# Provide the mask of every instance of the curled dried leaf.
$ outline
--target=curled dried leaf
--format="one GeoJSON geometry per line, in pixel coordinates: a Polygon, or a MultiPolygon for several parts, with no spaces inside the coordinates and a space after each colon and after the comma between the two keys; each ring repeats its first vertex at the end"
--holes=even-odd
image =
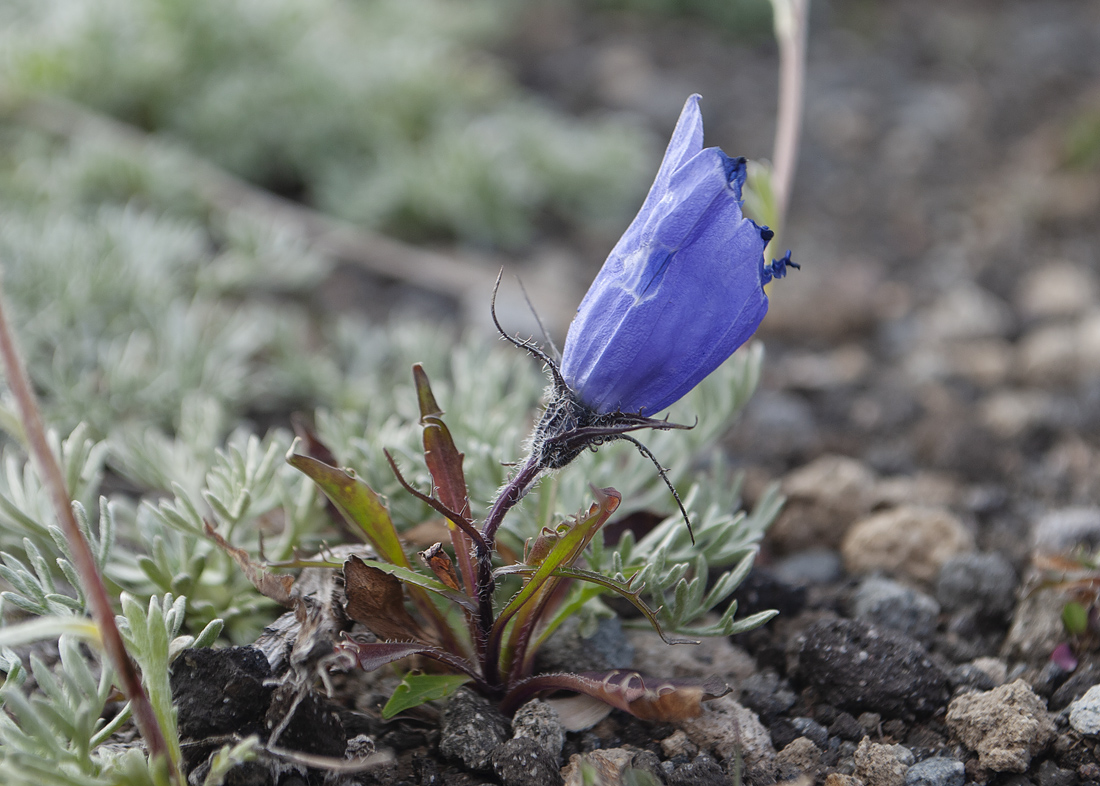
{"type": "Polygon", "coordinates": [[[441,543],[437,542],[424,551],[417,553],[425,565],[429,567],[439,580],[452,590],[460,591],[457,573],[449,556],[443,549],[441,543]]]}
{"type": "Polygon", "coordinates": [[[669,722],[698,717],[702,712],[702,702],[725,695],[731,689],[723,681],[716,679],[701,681],[682,679],[653,679],[630,670],[613,670],[606,672],[590,672],[578,674],[546,674],[526,680],[511,691],[502,704],[502,708],[507,712],[516,708],[533,695],[549,691],[566,690],[591,696],[642,719],[669,722]]]}

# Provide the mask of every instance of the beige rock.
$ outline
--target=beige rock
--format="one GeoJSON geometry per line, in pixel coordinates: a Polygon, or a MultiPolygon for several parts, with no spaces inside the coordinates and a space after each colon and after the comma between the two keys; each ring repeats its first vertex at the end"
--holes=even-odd
{"type": "Polygon", "coordinates": [[[922,582],[934,580],[944,562],[950,557],[973,550],[974,546],[973,536],[958,517],[943,509],[912,506],[903,506],[875,514],[856,523],[848,532],[842,546],[842,555],[849,573],[858,574],[879,571],[900,575],[922,582]]]}
{"type": "Polygon", "coordinates": [[[947,475],[931,472],[919,472],[913,475],[893,476],[881,479],[870,489],[870,496],[874,507],[894,507],[907,504],[926,506],[947,506],[955,504],[961,497],[959,485],[947,475]]]}
{"type": "Polygon", "coordinates": [[[682,722],[679,725],[699,748],[711,752],[724,762],[734,759],[737,755],[741,755],[748,769],[770,773],[774,770],[776,755],[769,732],[754,713],[728,695],[704,704],[704,712],[700,717],[682,722]]]}
{"type": "Polygon", "coordinates": [[[584,786],[593,782],[585,777],[586,770],[595,772],[598,779],[595,783],[606,784],[621,784],[623,773],[632,764],[636,751],[619,748],[612,749],[598,749],[585,754],[573,754],[561,773],[564,781],[564,786],[584,786]]]}
{"type": "Polygon", "coordinates": [[[1081,330],[1074,324],[1060,324],[1041,327],[1030,331],[1019,343],[1017,353],[1017,371],[1022,382],[1039,386],[1071,382],[1080,374],[1079,336],[1081,330]]]}
{"type": "Polygon", "coordinates": [[[1078,336],[1077,341],[1081,372],[1088,374],[1095,374],[1100,372],[1100,309],[1094,309],[1084,316],[1078,324],[1078,336]]]}
{"type": "Polygon", "coordinates": [[[962,282],[939,297],[924,315],[922,322],[922,336],[933,341],[946,341],[1005,336],[1012,324],[1012,314],[1007,304],[994,294],[970,282],[962,282]]]}
{"type": "Polygon", "coordinates": [[[660,742],[662,751],[667,758],[673,758],[677,756],[687,756],[693,758],[698,752],[698,747],[689,739],[687,734],[681,729],[677,729],[674,733],[660,742]]]}
{"type": "Polygon", "coordinates": [[[1080,314],[1095,303],[1097,295],[1097,283],[1095,275],[1089,270],[1066,262],[1056,261],[1038,267],[1022,278],[1017,291],[1016,302],[1022,314],[1031,318],[1045,318],[1074,316],[1080,314]]]}
{"type": "Polygon", "coordinates": [[[790,473],[783,479],[782,490],[789,500],[768,533],[769,542],[780,552],[790,552],[820,546],[836,548],[853,522],[871,510],[871,490],[876,480],[876,474],[863,463],[851,458],[837,455],[825,455],[790,473]]]}
{"type": "Polygon", "coordinates": [[[966,693],[957,697],[949,704],[946,719],[947,726],[962,743],[979,754],[979,766],[998,772],[1025,772],[1034,756],[1043,750],[1055,737],[1056,729],[1053,717],[1042,700],[1023,679],[986,692],[966,693]]]}
{"type": "Polygon", "coordinates": [[[984,387],[992,387],[1002,384],[1008,377],[1015,359],[1014,347],[1008,342],[1001,339],[977,339],[958,342],[946,348],[947,365],[952,374],[984,387]]]}
{"type": "Polygon", "coordinates": [[[888,745],[872,742],[869,737],[864,737],[854,754],[855,774],[868,786],[904,786],[906,773],[915,760],[912,752],[900,745],[888,745]]]}
{"type": "Polygon", "coordinates": [[[780,386],[787,389],[820,390],[857,383],[865,376],[872,364],[871,358],[863,348],[856,344],[847,344],[828,352],[810,352],[794,354],[784,359],[776,374],[780,386]]]}
{"type": "Polygon", "coordinates": [[[822,752],[808,737],[799,737],[790,743],[777,754],[776,763],[778,774],[778,780],[786,782],[800,776],[815,776],[821,768],[822,758],[822,752]]]}
{"type": "Polygon", "coordinates": [[[1053,588],[1040,588],[1025,595],[1016,606],[1008,633],[1002,646],[1002,653],[1006,658],[1025,661],[1037,665],[1045,663],[1056,646],[1065,640],[1066,634],[1061,615],[1066,602],[1065,593],[1053,588]]]}
{"type": "Polygon", "coordinates": [[[1006,439],[1012,439],[1019,436],[1030,427],[1048,420],[1052,414],[1055,406],[1050,394],[1037,390],[1000,390],[991,393],[982,400],[978,408],[979,420],[995,434],[1006,439]]]}
{"type": "Polygon", "coordinates": [[[864,782],[859,778],[853,775],[847,775],[835,772],[830,774],[825,778],[824,786],[865,786],[864,782]]]}

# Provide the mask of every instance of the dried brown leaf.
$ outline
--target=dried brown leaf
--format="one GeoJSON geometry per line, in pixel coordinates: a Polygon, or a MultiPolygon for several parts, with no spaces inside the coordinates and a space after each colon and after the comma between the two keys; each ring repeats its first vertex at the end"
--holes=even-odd
{"type": "Polygon", "coordinates": [[[404,588],[400,580],[376,568],[368,566],[358,556],[352,556],[344,563],[345,592],[347,599],[345,611],[350,618],[364,625],[380,639],[406,641],[413,637],[423,642],[428,640],[421,627],[405,608],[404,588]]]}

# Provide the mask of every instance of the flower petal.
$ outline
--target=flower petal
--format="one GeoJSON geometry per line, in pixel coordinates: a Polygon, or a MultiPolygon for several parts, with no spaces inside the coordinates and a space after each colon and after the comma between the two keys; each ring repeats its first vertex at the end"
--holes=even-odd
{"type": "Polygon", "coordinates": [[[702,150],[702,128],[697,95],[687,101],[655,183],[638,215],[613,250],[581,304],[566,340],[561,371],[564,379],[584,403],[601,413],[617,411],[654,415],[687,393],[752,335],[768,308],[763,285],[773,270],[764,266],[762,253],[771,233],[743,217],[739,205],[745,174],[745,159],[732,159],[716,148],[702,150]]]}

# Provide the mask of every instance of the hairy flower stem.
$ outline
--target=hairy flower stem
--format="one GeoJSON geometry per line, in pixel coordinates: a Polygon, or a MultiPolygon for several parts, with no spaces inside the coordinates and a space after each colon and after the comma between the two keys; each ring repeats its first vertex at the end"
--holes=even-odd
{"type": "Polygon", "coordinates": [[[543,470],[537,451],[532,451],[522,466],[505,485],[491,507],[481,531],[482,537],[488,549],[485,555],[478,553],[478,567],[479,631],[481,641],[478,648],[482,655],[486,681],[492,685],[500,685],[499,661],[499,639],[490,635],[495,621],[492,601],[495,590],[495,582],[492,571],[491,554],[495,545],[495,535],[508,512],[520,501],[543,470]]]}
{"type": "Polygon", "coordinates": [[[49,446],[38,403],[10,330],[3,305],[3,293],[0,289],[0,352],[9,387],[16,401],[29,450],[36,469],[49,494],[56,516],[64,532],[71,554],[72,561],[99,630],[103,646],[120,680],[120,688],[129,701],[135,721],[152,759],[164,758],[168,763],[170,775],[174,783],[179,783],[177,763],[171,760],[168,745],[137,671],[128,654],[116,623],[113,609],[91,550],[76,521],[60,467],[49,446]]]}

